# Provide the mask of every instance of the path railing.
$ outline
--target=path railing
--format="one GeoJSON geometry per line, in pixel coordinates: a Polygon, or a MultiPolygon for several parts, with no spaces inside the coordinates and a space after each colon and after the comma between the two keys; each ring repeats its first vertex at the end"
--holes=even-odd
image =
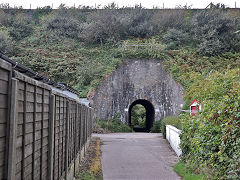
{"type": "Polygon", "coordinates": [[[175,151],[178,156],[179,156],[183,153],[182,152],[180,148],[180,138],[181,130],[180,130],[175,127],[171,125],[166,125],[166,139],[169,141],[170,145],[174,151],[175,151]]]}

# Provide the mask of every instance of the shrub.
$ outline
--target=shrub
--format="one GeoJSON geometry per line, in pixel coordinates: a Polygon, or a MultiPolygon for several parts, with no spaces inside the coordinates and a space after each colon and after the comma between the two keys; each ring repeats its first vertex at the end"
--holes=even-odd
{"type": "Polygon", "coordinates": [[[186,10],[182,10],[177,9],[173,10],[163,10],[159,11],[153,15],[152,19],[151,20],[152,24],[159,30],[157,31],[165,31],[168,29],[177,29],[181,30],[186,29],[186,28],[188,25],[187,20],[188,20],[187,16],[187,12],[186,10]]]}
{"type": "Polygon", "coordinates": [[[7,31],[0,31],[0,52],[4,53],[5,54],[9,55],[9,53],[11,53],[13,49],[13,46],[11,38],[9,36],[7,31]]]}
{"type": "Polygon", "coordinates": [[[166,138],[166,125],[172,125],[179,129],[181,129],[181,121],[179,117],[177,116],[171,116],[167,117],[161,120],[161,125],[160,129],[162,134],[163,134],[163,137],[166,138]]]}
{"type": "Polygon", "coordinates": [[[131,26],[129,29],[129,34],[130,36],[143,38],[148,37],[152,35],[153,35],[153,26],[148,22],[150,21],[143,21],[145,22],[141,22],[135,26],[131,26]]]}
{"type": "Polygon", "coordinates": [[[60,37],[66,37],[78,39],[81,31],[81,25],[79,21],[66,13],[67,14],[60,13],[56,13],[54,14],[46,17],[48,17],[49,18],[45,18],[43,22],[44,22],[46,30],[47,31],[51,33],[55,34],[60,37]]]}
{"type": "Polygon", "coordinates": [[[40,24],[39,23],[41,19],[42,18],[46,15],[50,14],[52,12],[52,8],[49,6],[46,6],[42,7],[38,7],[33,13],[33,18],[36,24],[40,24]]]}
{"type": "Polygon", "coordinates": [[[116,43],[119,39],[124,39],[130,36],[135,37],[142,37],[140,38],[151,36],[153,33],[153,27],[149,21],[151,14],[141,9],[131,9],[133,10],[125,9],[118,10],[114,9],[106,9],[103,11],[98,11],[94,12],[87,16],[87,21],[83,25],[83,30],[81,34],[82,39],[86,42],[91,43],[101,43],[111,42],[116,43]]]}
{"type": "Polygon", "coordinates": [[[198,50],[200,54],[211,56],[212,55],[218,55],[225,52],[229,51],[234,52],[240,52],[240,37],[239,33],[234,33],[238,30],[239,26],[237,18],[231,16],[228,12],[224,10],[214,9],[209,9],[211,10],[206,10],[196,13],[193,17],[191,21],[192,31],[196,38],[199,42],[199,46],[198,50]]]}
{"type": "Polygon", "coordinates": [[[178,116],[170,116],[168,117],[167,117],[161,120],[156,121],[153,123],[153,127],[151,128],[151,132],[156,133],[162,133],[164,138],[166,138],[166,125],[172,125],[179,129],[181,129],[181,115],[180,117],[178,116]]]}
{"type": "Polygon", "coordinates": [[[189,42],[189,34],[187,33],[185,33],[181,30],[173,29],[169,29],[165,35],[164,34],[163,39],[167,45],[166,49],[177,49],[184,45],[188,42],[189,42]]]}
{"type": "Polygon", "coordinates": [[[139,104],[135,105],[132,109],[131,114],[131,124],[133,127],[136,126],[141,127],[145,127],[146,125],[146,111],[145,107],[139,104]]]}
{"type": "Polygon", "coordinates": [[[181,141],[181,147],[183,154],[183,158],[190,166],[194,166],[199,171],[201,171],[208,175],[209,178],[214,179],[238,179],[240,176],[240,122],[240,75],[240,69],[234,69],[232,70],[228,70],[224,73],[215,72],[200,78],[190,86],[190,90],[186,93],[188,98],[196,97],[201,103],[203,105],[202,112],[193,117],[187,116],[184,119],[182,125],[182,134],[180,135],[181,141]]]}
{"type": "Polygon", "coordinates": [[[92,43],[103,43],[107,41],[107,39],[111,37],[112,38],[116,39],[118,35],[116,33],[119,26],[119,24],[117,21],[117,12],[114,10],[105,10],[103,11],[99,11],[91,13],[87,18],[87,22],[83,24],[83,30],[81,36],[85,42],[92,43]]]}
{"type": "Polygon", "coordinates": [[[11,18],[11,21],[9,23],[9,27],[8,29],[11,37],[15,40],[22,40],[22,39],[31,35],[33,31],[33,28],[31,19],[26,15],[22,14],[19,14],[11,18]]]}
{"type": "Polygon", "coordinates": [[[126,29],[126,35],[130,36],[143,38],[146,37],[153,35],[154,31],[153,26],[150,21],[151,15],[151,14],[146,11],[142,9],[136,9],[133,11],[127,12],[124,19],[123,20],[128,22],[130,24],[127,24],[126,29]]]}
{"type": "Polygon", "coordinates": [[[112,132],[132,132],[132,130],[128,125],[124,123],[120,120],[120,116],[118,115],[117,114],[114,118],[106,120],[101,120],[97,119],[95,120],[97,123],[99,127],[112,132]]]}
{"type": "Polygon", "coordinates": [[[4,26],[2,25],[6,26],[8,22],[9,18],[9,15],[5,13],[1,8],[0,11],[0,25],[4,26]]]}
{"type": "Polygon", "coordinates": [[[161,133],[161,120],[158,120],[153,123],[153,127],[151,128],[151,132],[154,133],[161,133]]]}

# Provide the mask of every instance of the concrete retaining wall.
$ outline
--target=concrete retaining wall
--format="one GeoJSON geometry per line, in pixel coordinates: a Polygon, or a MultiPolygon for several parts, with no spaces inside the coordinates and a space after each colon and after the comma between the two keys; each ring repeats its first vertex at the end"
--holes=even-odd
{"type": "Polygon", "coordinates": [[[178,156],[179,156],[183,153],[182,152],[180,148],[180,137],[179,137],[181,133],[181,130],[178,129],[173,126],[169,125],[166,125],[166,138],[169,142],[171,146],[178,156]]]}

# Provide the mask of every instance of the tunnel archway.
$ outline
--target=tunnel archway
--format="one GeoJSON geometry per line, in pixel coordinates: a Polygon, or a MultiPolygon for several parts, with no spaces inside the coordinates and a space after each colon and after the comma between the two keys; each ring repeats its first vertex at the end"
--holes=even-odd
{"type": "Polygon", "coordinates": [[[168,116],[176,116],[181,112],[182,106],[184,103],[183,99],[184,93],[183,87],[174,80],[171,74],[170,74],[163,68],[162,60],[156,59],[126,59],[119,67],[119,68],[110,75],[98,86],[96,90],[90,93],[88,97],[94,109],[94,116],[100,118],[98,119],[104,120],[112,118],[119,114],[122,122],[129,124],[129,107],[135,100],[139,100],[144,99],[148,101],[153,105],[154,109],[154,118],[149,118],[151,119],[158,120],[168,116]]]}
{"type": "Polygon", "coordinates": [[[153,125],[154,120],[155,116],[155,111],[153,106],[152,103],[147,100],[141,99],[135,101],[129,106],[128,115],[128,120],[129,120],[128,122],[130,127],[132,127],[135,132],[150,132],[150,130],[153,125]],[[132,109],[135,105],[139,104],[143,106],[145,108],[146,112],[146,116],[145,127],[133,127],[132,120],[132,109]]]}

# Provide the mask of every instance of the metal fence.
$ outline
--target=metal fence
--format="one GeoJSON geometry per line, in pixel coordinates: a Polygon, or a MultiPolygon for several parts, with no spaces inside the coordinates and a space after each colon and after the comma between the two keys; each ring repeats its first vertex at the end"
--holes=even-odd
{"type": "Polygon", "coordinates": [[[93,110],[81,104],[76,100],[69,97],[59,92],[54,91],[50,86],[26,76],[16,71],[13,71],[11,65],[0,59],[0,179],[19,180],[47,180],[72,179],[79,167],[80,161],[92,132],[92,120],[93,110]]]}

